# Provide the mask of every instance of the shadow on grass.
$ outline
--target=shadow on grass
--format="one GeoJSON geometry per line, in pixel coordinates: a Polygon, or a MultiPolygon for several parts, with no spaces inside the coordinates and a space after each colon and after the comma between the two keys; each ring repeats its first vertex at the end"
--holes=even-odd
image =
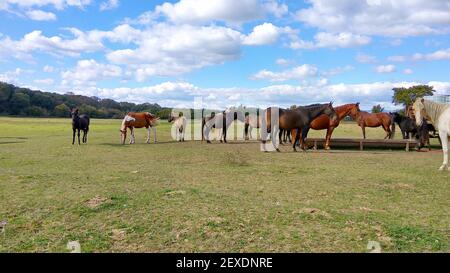
{"type": "Polygon", "coordinates": [[[26,137],[0,137],[0,145],[10,144],[14,144],[25,143],[28,138],[26,137]],[[5,140],[25,140],[23,141],[7,141],[3,142],[2,140],[4,139],[5,140]]]}

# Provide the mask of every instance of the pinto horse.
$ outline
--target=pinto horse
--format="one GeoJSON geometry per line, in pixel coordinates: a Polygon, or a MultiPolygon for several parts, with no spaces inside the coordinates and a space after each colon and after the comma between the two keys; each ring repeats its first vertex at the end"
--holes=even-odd
{"type": "MultiPolygon", "coordinates": [[[[330,117],[324,114],[323,114],[312,121],[309,127],[307,127],[303,130],[302,135],[306,138],[310,129],[317,130],[327,130],[325,143],[324,144],[324,150],[330,150],[330,142],[332,134],[335,128],[339,126],[341,120],[347,116],[353,111],[359,111],[359,102],[354,104],[347,104],[340,106],[334,108],[337,115],[337,119],[335,120],[330,119],[330,117]]],[[[295,130],[291,131],[292,136],[293,138],[296,132],[294,131],[295,130]]],[[[306,145],[302,142],[302,146],[306,145]]]]}
{"type": "Polygon", "coordinates": [[[390,114],[386,113],[373,113],[373,114],[363,111],[359,111],[356,109],[352,109],[349,115],[354,119],[361,128],[363,134],[363,138],[366,139],[366,134],[365,127],[378,127],[382,126],[386,133],[386,137],[383,139],[393,139],[395,132],[395,124],[393,118],[390,114]]]}
{"type": "Polygon", "coordinates": [[[150,143],[150,139],[151,129],[154,128],[154,142],[157,143],[156,130],[156,125],[158,124],[159,118],[149,112],[139,113],[130,112],[123,119],[120,131],[121,133],[121,138],[122,144],[125,144],[127,133],[127,129],[129,128],[131,133],[130,134],[130,144],[135,144],[134,128],[145,128],[148,130],[146,143],[150,143]]]}
{"type": "Polygon", "coordinates": [[[84,131],[83,132],[83,136],[82,141],[83,143],[87,143],[87,136],[89,131],[90,119],[87,115],[79,115],[79,109],[75,108],[73,110],[71,114],[72,118],[73,140],[72,145],[76,144],[75,143],[75,139],[76,131],[78,131],[78,143],[80,146],[80,130],[84,131]]]}
{"type": "MultiPolygon", "coordinates": [[[[329,104],[318,104],[306,107],[299,107],[294,110],[277,108],[268,108],[265,113],[265,118],[262,119],[262,129],[263,127],[262,143],[265,144],[267,138],[264,132],[266,127],[267,133],[272,133],[272,142],[273,146],[278,152],[280,151],[276,142],[277,137],[280,129],[291,131],[296,129],[296,135],[293,141],[293,149],[296,153],[296,143],[299,141],[302,130],[310,125],[311,122],[322,114],[328,115],[334,123],[337,118],[337,115],[330,102],[329,104]],[[278,111],[278,124],[272,124],[272,111],[278,111]]],[[[304,142],[304,135],[302,135],[302,142],[304,142]]]]}

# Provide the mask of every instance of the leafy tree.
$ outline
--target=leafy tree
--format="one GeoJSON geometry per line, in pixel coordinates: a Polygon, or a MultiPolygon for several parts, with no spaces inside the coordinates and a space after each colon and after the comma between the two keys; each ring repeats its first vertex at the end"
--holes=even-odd
{"type": "Polygon", "coordinates": [[[432,96],[435,91],[432,86],[424,85],[416,85],[418,86],[413,86],[409,88],[393,88],[394,93],[392,101],[395,105],[402,105],[406,107],[411,105],[413,104],[415,99],[419,97],[430,96],[432,96]]]}
{"type": "Polygon", "coordinates": [[[70,109],[67,105],[63,103],[64,104],[57,105],[54,109],[53,114],[58,117],[69,117],[70,113],[70,109]]]}
{"type": "Polygon", "coordinates": [[[26,108],[30,106],[30,99],[28,95],[23,93],[14,93],[12,97],[10,103],[10,113],[16,115],[22,113],[26,108]]]}
{"type": "Polygon", "coordinates": [[[374,106],[373,105],[372,112],[373,113],[379,113],[384,112],[384,108],[379,104],[374,106]]]}
{"type": "Polygon", "coordinates": [[[31,106],[25,109],[25,113],[26,115],[35,117],[46,116],[47,114],[47,110],[38,106],[31,106]]]}

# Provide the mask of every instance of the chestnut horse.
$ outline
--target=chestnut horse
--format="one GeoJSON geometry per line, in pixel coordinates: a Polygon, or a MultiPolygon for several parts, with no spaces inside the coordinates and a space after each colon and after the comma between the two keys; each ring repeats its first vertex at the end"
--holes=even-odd
{"type": "Polygon", "coordinates": [[[383,139],[393,139],[395,132],[395,125],[393,117],[387,113],[373,113],[373,114],[363,111],[359,111],[356,109],[352,109],[349,115],[354,119],[361,128],[363,133],[363,138],[366,139],[366,135],[365,128],[368,127],[378,127],[382,126],[386,133],[386,137],[383,139]]]}
{"type": "MultiPolygon", "coordinates": [[[[325,143],[324,144],[324,150],[330,150],[330,142],[332,134],[335,128],[339,126],[341,120],[347,116],[353,111],[360,111],[359,107],[359,103],[355,104],[347,104],[340,106],[334,108],[337,115],[337,119],[333,121],[327,115],[323,114],[317,118],[312,121],[309,127],[307,127],[303,130],[302,134],[306,138],[307,135],[310,129],[317,130],[327,130],[325,143]]],[[[291,132],[292,137],[294,137],[296,132],[297,131],[293,130],[291,132]]],[[[302,142],[302,147],[304,144],[302,142]]]]}
{"type": "Polygon", "coordinates": [[[156,130],[156,126],[159,120],[159,118],[149,112],[139,113],[130,112],[124,118],[120,129],[121,135],[122,144],[125,144],[127,133],[127,129],[129,128],[131,132],[130,140],[130,144],[135,144],[134,128],[146,128],[148,132],[147,137],[147,143],[150,143],[150,137],[151,129],[154,128],[154,142],[157,143],[156,130]]]}
{"type": "MultiPolygon", "coordinates": [[[[292,110],[277,108],[275,107],[266,109],[265,118],[262,119],[262,128],[266,128],[268,133],[272,133],[272,143],[274,148],[279,152],[280,150],[276,144],[276,140],[280,129],[287,130],[296,130],[296,135],[293,141],[293,148],[296,153],[296,143],[299,141],[302,129],[308,127],[311,122],[322,114],[329,116],[333,122],[337,119],[337,115],[332,106],[331,102],[328,104],[317,104],[309,106],[296,108],[292,110]],[[272,124],[272,111],[278,111],[278,124],[272,124]]],[[[265,144],[267,137],[263,131],[262,138],[262,143],[265,144]]],[[[302,142],[304,142],[303,136],[302,134],[302,142]]]]}

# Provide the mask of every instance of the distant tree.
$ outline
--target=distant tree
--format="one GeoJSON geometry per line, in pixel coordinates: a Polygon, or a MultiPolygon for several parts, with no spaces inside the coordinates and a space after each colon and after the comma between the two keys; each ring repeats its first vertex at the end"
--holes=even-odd
{"type": "Polygon", "coordinates": [[[374,106],[373,105],[372,112],[373,113],[379,113],[384,112],[384,108],[379,104],[374,106]]]}
{"type": "Polygon", "coordinates": [[[67,105],[63,103],[63,104],[58,105],[54,108],[53,112],[53,116],[54,115],[58,117],[69,117],[70,113],[70,109],[71,110],[67,105]]]}
{"type": "Polygon", "coordinates": [[[30,99],[28,95],[23,93],[14,93],[12,97],[10,103],[10,113],[14,115],[20,114],[23,113],[24,110],[30,106],[30,99]]]}
{"type": "Polygon", "coordinates": [[[297,105],[294,105],[290,106],[290,109],[292,110],[297,108],[297,105]]]}
{"type": "Polygon", "coordinates": [[[24,111],[27,116],[39,117],[42,116],[47,116],[47,110],[38,106],[31,106],[27,108],[26,107],[25,111],[24,111]]]}
{"type": "Polygon", "coordinates": [[[393,88],[394,94],[392,100],[392,102],[396,105],[402,105],[406,107],[412,105],[415,99],[415,98],[427,96],[432,96],[435,91],[432,86],[426,85],[416,85],[418,86],[413,86],[409,88],[393,88]]]}
{"type": "Polygon", "coordinates": [[[1,112],[5,112],[8,110],[9,106],[9,102],[11,99],[14,92],[15,87],[13,85],[5,83],[0,82],[0,114],[1,112]]]}

